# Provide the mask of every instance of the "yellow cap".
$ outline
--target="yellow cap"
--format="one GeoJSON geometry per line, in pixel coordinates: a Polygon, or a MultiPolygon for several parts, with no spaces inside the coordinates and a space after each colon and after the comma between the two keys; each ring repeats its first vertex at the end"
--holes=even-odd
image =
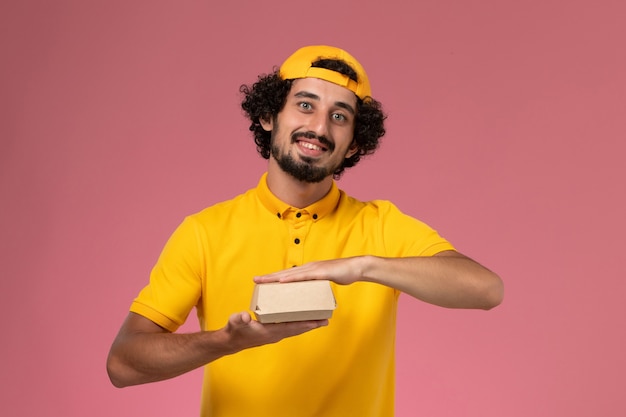
{"type": "Polygon", "coordinates": [[[364,99],[371,96],[371,89],[369,81],[364,69],[361,65],[354,57],[344,50],[334,47],[322,45],[308,46],[299,49],[284,61],[280,68],[279,72],[281,79],[316,78],[331,82],[341,86],[347,88],[356,94],[359,98],[364,99]],[[335,71],[317,67],[312,67],[311,64],[321,59],[337,59],[342,60],[352,67],[356,72],[358,81],[354,81],[347,76],[335,71]]]}

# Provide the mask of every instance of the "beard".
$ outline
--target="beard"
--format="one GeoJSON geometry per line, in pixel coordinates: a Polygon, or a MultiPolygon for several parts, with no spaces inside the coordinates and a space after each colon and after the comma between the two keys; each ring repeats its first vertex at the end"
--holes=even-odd
{"type": "Polygon", "coordinates": [[[318,183],[334,173],[335,169],[330,169],[325,167],[321,167],[313,165],[314,161],[309,158],[304,157],[298,162],[292,155],[281,153],[280,149],[276,145],[272,144],[271,153],[281,169],[286,173],[298,180],[303,182],[314,183],[318,183]]]}
{"type": "MultiPolygon", "coordinates": [[[[283,171],[298,180],[303,182],[314,183],[318,183],[334,173],[341,165],[327,167],[315,165],[315,160],[307,157],[300,157],[300,160],[296,160],[291,154],[281,152],[280,148],[275,144],[274,137],[274,132],[278,132],[278,123],[275,119],[275,128],[272,133],[271,154],[283,171]]],[[[323,137],[318,137],[314,134],[309,132],[300,132],[292,134],[291,139],[291,143],[295,143],[299,137],[307,137],[311,138],[316,137],[319,141],[327,146],[331,153],[334,149],[334,144],[323,137]]]]}

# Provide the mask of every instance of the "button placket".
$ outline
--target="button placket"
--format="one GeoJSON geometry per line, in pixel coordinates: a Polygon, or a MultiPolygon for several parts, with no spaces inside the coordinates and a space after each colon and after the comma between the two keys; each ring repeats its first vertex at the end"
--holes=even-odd
{"type": "Polygon", "coordinates": [[[310,215],[305,211],[296,211],[295,213],[291,212],[289,217],[290,223],[290,234],[291,242],[288,246],[287,262],[291,265],[302,265],[304,258],[304,244],[312,222],[310,215]]]}

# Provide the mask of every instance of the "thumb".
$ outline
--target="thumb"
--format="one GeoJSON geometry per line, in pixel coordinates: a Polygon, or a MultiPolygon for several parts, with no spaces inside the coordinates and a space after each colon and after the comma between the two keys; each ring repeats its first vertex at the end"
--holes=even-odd
{"type": "Polygon", "coordinates": [[[229,319],[229,324],[232,326],[237,327],[241,327],[246,326],[250,323],[251,319],[250,313],[246,312],[238,312],[240,313],[235,313],[230,316],[229,319]]]}

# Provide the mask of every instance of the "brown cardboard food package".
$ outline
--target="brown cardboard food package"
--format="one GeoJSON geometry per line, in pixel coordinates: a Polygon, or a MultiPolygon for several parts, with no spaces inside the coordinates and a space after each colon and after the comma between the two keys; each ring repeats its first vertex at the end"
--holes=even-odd
{"type": "Polygon", "coordinates": [[[268,283],[255,285],[250,308],[255,314],[257,321],[264,323],[274,323],[296,321],[330,319],[336,307],[336,303],[329,280],[312,280],[287,283],[268,283]]]}

